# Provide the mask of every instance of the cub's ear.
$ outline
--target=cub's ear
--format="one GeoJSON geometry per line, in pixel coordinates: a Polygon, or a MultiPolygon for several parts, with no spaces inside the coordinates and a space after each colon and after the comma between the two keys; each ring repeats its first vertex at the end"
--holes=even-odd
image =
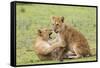
{"type": "Polygon", "coordinates": [[[38,29],[38,35],[41,36],[41,32],[42,33],[40,29],[38,29]]]}
{"type": "Polygon", "coordinates": [[[55,16],[53,16],[50,18],[54,20],[55,18],[55,16]]]}
{"type": "Polygon", "coordinates": [[[64,22],[64,18],[65,17],[61,16],[61,21],[64,22]]]}

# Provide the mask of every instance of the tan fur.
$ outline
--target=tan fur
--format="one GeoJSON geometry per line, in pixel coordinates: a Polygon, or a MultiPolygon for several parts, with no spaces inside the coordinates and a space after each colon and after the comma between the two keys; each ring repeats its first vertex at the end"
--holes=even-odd
{"type": "Polygon", "coordinates": [[[53,16],[52,19],[53,28],[56,33],[60,35],[60,39],[61,37],[63,44],[64,42],[65,48],[65,50],[66,52],[71,51],[73,53],[75,53],[75,56],[69,56],[69,58],[77,58],[91,55],[90,51],[90,47],[89,46],[86,38],[78,31],[74,28],[70,26],[65,24],[64,21],[64,17],[57,16],[53,16]]]}
{"type": "Polygon", "coordinates": [[[40,59],[41,60],[54,60],[55,58],[54,56],[53,58],[55,51],[55,49],[59,47],[63,47],[60,45],[58,45],[50,43],[49,38],[50,40],[50,36],[52,32],[51,30],[44,28],[45,29],[38,30],[38,36],[36,40],[36,43],[34,48],[36,53],[40,59]],[[49,41],[49,42],[48,43],[48,41],[49,41]]]}

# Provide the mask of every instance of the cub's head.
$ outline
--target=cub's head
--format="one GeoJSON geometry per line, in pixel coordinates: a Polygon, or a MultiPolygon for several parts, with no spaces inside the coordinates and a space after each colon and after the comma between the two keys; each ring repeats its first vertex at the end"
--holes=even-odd
{"type": "Polygon", "coordinates": [[[64,21],[64,17],[62,16],[53,16],[51,20],[52,20],[52,23],[54,32],[58,33],[59,32],[62,30],[64,21]]]}
{"type": "Polygon", "coordinates": [[[51,39],[51,36],[50,35],[52,34],[52,30],[51,29],[43,28],[44,29],[40,29],[38,30],[38,34],[41,38],[42,37],[43,40],[47,40],[51,39]]]}

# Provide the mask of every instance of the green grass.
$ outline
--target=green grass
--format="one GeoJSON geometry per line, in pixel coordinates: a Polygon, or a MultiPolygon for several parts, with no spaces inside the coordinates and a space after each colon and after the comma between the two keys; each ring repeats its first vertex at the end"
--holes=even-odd
{"type": "MultiPolygon", "coordinates": [[[[16,18],[17,23],[16,21],[17,28],[16,26],[17,30],[17,35],[16,33],[17,37],[15,38],[17,38],[16,42],[17,42],[16,48],[17,54],[16,52],[17,65],[33,64],[37,64],[54,63],[60,63],[57,61],[39,61],[39,59],[35,53],[34,52],[34,48],[33,48],[35,41],[35,40],[37,36],[37,30],[42,28],[44,27],[51,28],[51,19],[50,21],[51,16],[64,16],[65,18],[65,23],[71,24],[73,26],[78,30],[83,33],[83,34],[87,39],[92,50],[92,53],[95,54],[96,54],[96,8],[86,7],[82,7],[66,6],[49,5],[45,5],[31,4],[32,5],[26,4],[28,5],[21,4],[17,4],[16,8],[17,10],[16,9],[17,13],[16,15],[17,20],[16,18]]],[[[96,60],[96,56],[91,56],[93,57],[89,57],[77,59],[65,59],[64,62],[69,62],[86,61],[91,61],[96,60]]]]}

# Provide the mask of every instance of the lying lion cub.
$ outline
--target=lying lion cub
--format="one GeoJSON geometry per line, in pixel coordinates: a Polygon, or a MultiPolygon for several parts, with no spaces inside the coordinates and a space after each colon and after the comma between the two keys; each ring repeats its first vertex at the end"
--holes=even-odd
{"type": "Polygon", "coordinates": [[[50,43],[50,41],[49,41],[51,37],[50,36],[52,33],[53,32],[49,29],[43,28],[45,29],[38,30],[38,36],[36,40],[35,49],[35,51],[38,56],[40,60],[54,60],[55,58],[54,57],[54,53],[58,51],[55,51],[56,48],[63,47],[62,45],[61,45],[50,43]]]}

